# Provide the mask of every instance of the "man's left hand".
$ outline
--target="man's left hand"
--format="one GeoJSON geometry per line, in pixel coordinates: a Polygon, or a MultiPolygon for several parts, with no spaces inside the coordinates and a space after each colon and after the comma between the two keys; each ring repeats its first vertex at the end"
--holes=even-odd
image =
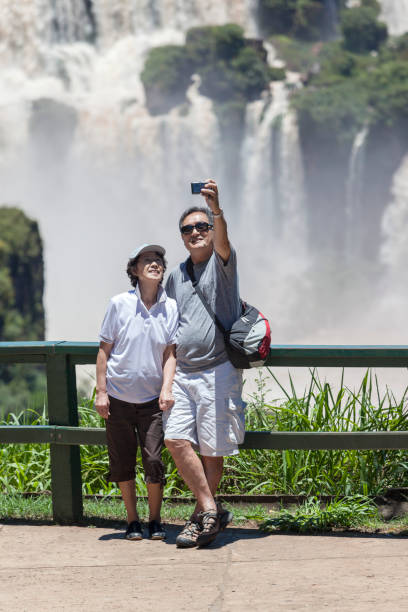
{"type": "Polygon", "coordinates": [[[201,189],[201,193],[205,198],[207,205],[213,213],[219,213],[220,210],[218,192],[218,187],[213,179],[208,179],[205,184],[205,188],[201,189]]]}
{"type": "Polygon", "coordinates": [[[159,399],[159,406],[162,411],[164,411],[168,410],[173,407],[174,403],[174,398],[172,392],[165,389],[162,389],[159,399]]]}

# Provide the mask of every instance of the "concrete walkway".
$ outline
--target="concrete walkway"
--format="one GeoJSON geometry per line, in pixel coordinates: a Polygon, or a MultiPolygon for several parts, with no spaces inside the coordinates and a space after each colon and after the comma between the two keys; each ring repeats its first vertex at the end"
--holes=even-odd
{"type": "Polygon", "coordinates": [[[45,526],[6,524],[0,526],[0,610],[6,612],[91,611],[204,611],[217,612],[283,610],[373,611],[387,609],[408,610],[408,540],[404,537],[339,535],[313,536],[264,535],[256,529],[228,528],[210,548],[183,550],[177,549],[174,542],[180,527],[168,526],[167,542],[129,542],[123,539],[123,532],[108,528],[45,526]]]}

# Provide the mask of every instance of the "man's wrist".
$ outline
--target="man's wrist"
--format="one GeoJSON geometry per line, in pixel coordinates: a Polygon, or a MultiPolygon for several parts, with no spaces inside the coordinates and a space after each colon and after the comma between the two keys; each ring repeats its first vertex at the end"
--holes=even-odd
{"type": "Polygon", "coordinates": [[[102,394],[102,393],[106,394],[107,392],[107,390],[105,389],[99,389],[97,388],[96,390],[96,394],[102,394]]]}
{"type": "Polygon", "coordinates": [[[213,217],[215,217],[215,218],[223,216],[223,209],[221,208],[220,207],[218,211],[212,211],[213,217]]]}

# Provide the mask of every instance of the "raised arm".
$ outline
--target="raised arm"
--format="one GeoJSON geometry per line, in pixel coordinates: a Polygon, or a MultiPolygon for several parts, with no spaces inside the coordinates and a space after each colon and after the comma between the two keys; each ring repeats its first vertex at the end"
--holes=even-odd
{"type": "Polygon", "coordinates": [[[109,398],[106,389],[106,380],[107,362],[113,345],[102,341],[101,340],[96,362],[96,389],[95,408],[99,415],[105,419],[107,419],[109,415],[109,398]]]}
{"type": "Polygon", "coordinates": [[[201,193],[205,198],[207,205],[213,213],[214,219],[214,237],[213,242],[215,250],[226,264],[229,259],[231,250],[227,232],[227,225],[223,215],[223,212],[219,205],[218,187],[214,180],[210,179],[206,183],[205,188],[201,189],[201,193]]]}

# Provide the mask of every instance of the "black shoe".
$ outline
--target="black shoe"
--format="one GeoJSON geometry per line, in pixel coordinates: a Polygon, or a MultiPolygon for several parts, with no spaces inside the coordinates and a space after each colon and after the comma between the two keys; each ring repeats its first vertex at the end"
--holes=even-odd
{"type": "Polygon", "coordinates": [[[166,535],[165,531],[163,527],[158,521],[153,520],[149,522],[148,526],[149,534],[149,538],[155,540],[164,540],[166,536],[166,535]]]}
{"type": "Polygon", "coordinates": [[[142,529],[141,525],[139,521],[132,521],[128,526],[126,531],[125,538],[129,540],[139,540],[143,539],[142,529]]]}

